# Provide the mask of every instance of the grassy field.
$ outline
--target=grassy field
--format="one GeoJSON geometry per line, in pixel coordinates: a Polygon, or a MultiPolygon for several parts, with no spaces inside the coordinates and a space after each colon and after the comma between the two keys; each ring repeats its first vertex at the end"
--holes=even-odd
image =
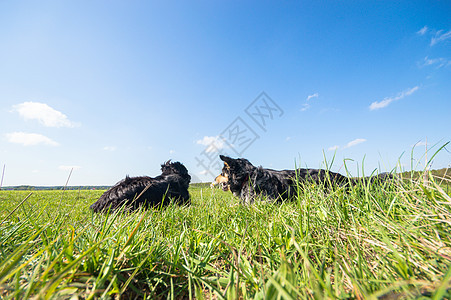
{"type": "Polygon", "coordinates": [[[183,207],[172,205],[165,208],[107,215],[93,214],[88,208],[104,191],[0,191],[0,299],[46,298],[89,299],[96,298],[147,299],[204,299],[265,299],[374,299],[451,298],[451,199],[439,179],[430,176],[428,181],[402,181],[398,178],[386,183],[373,186],[363,184],[348,191],[338,190],[328,191],[319,186],[308,185],[301,188],[295,201],[282,203],[260,202],[250,206],[241,205],[230,193],[198,186],[191,186],[192,205],[183,207]]]}

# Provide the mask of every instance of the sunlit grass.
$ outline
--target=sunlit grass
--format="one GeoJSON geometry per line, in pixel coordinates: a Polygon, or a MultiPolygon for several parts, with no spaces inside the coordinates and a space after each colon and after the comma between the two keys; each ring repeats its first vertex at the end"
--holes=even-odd
{"type": "Polygon", "coordinates": [[[192,205],[188,206],[171,205],[160,209],[143,210],[131,213],[93,214],[88,207],[101,195],[102,191],[35,191],[19,207],[18,204],[29,195],[29,191],[0,191],[0,298],[69,298],[75,295],[87,299],[120,295],[124,298],[257,298],[281,299],[300,298],[356,298],[375,299],[382,296],[400,298],[432,297],[437,299],[451,297],[451,199],[438,180],[430,176],[428,183],[423,180],[402,180],[398,177],[381,184],[362,183],[349,190],[338,189],[327,190],[315,185],[304,185],[294,201],[281,203],[258,202],[249,206],[242,205],[231,194],[215,189],[191,187],[192,205]]]}

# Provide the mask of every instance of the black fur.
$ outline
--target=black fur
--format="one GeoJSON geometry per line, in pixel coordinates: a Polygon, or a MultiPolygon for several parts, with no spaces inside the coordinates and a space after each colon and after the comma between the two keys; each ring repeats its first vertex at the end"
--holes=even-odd
{"type": "Polygon", "coordinates": [[[358,184],[372,184],[385,182],[394,179],[393,175],[389,173],[383,173],[373,176],[358,178],[349,178],[338,173],[321,169],[310,169],[300,168],[296,170],[275,170],[258,167],[253,166],[247,159],[242,158],[234,159],[227,156],[220,155],[220,159],[225,162],[221,175],[227,179],[227,182],[223,182],[222,186],[224,190],[229,190],[246,204],[251,203],[259,196],[264,196],[269,200],[285,200],[295,196],[297,184],[297,182],[302,183],[314,182],[328,188],[339,187],[349,188],[358,184]]]}
{"type": "Polygon", "coordinates": [[[169,161],[161,166],[162,174],[154,178],[146,176],[136,177],[131,177],[127,176],[108,190],[93,204],[89,207],[95,212],[103,212],[117,209],[123,206],[130,210],[134,210],[142,206],[148,207],[151,206],[165,205],[169,204],[171,198],[180,204],[190,204],[188,188],[191,178],[185,166],[179,162],[172,163],[169,161]]]}
{"type": "Polygon", "coordinates": [[[234,159],[227,156],[220,155],[220,159],[225,162],[221,175],[228,178],[228,182],[225,186],[226,191],[228,188],[233,194],[241,199],[244,203],[248,204],[253,202],[257,196],[265,196],[268,200],[287,199],[293,196],[295,192],[296,180],[300,182],[312,182],[321,183],[326,186],[333,185],[345,186],[352,181],[343,175],[329,171],[320,169],[305,169],[301,168],[296,170],[282,170],[280,171],[253,166],[247,159],[240,158],[234,159]]]}

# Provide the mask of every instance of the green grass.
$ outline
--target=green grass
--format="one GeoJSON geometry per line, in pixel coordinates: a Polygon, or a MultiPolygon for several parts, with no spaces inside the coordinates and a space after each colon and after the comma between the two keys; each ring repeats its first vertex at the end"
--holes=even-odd
{"type": "Polygon", "coordinates": [[[321,186],[309,185],[300,190],[296,201],[281,203],[258,202],[249,206],[242,205],[229,193],[198,186],[190,188],[192,206],[171,205],[165,208],[107,215],[93,214],[88,207],[101,195],[102,191],[35,191],[21,204],[31,191],[0,191],[0,299],[46,298],[70,298],[74,296],[84,299],[100,298],[199,299],[248,298],[289,299],[303,298],[314,299],[372,299],[451,298],[451,198],[435,179],[430,177],[426,184],[422,178],[413,182],[396,179],[391,182],[372,186],[362,184],[347,192],[342,190],[326,191],[321,186]]]}

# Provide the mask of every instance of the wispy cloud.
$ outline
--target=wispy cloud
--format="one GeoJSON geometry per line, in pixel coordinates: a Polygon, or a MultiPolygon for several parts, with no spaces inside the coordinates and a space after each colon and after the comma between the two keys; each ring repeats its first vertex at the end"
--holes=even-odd
{"type": "Polygon", "coordinates": [[[118,148],[115,146],[105,146],[103,149],[103,150],[108,151],[114,151],[118,148]]]}
{"type": "Polygon", "coordinates": [[[451,39],[451,30],[446,31],[442,29],[443,30],[439,30],[431,29],[426,26],[422,27],[417,33],[418,35],[423,36],[427,34],[427,36],[431,36],[430,46],[433,46],[440,42],[447,41],[445,40],[451,39]]]}
{"type": "Polygon", "coordinates": [[[170,151],[169,149],[169,154],[171,154],[171,155],[175,153],[176,151],[172,149],[170,151]]]}
{"type": "Polygon", "coordinates": [[[304,103],[301,108],[300,111],[304,111],[308,110],[311,106],[310,104],[306,103],[304,103]]]}
{"type": "Polygon", "coordinates": [[[366,139],[362,138],[357,138],[347,143],[346,145],[342,146],[335,145],[328,148],[328,151],[335,151],[340,149],[344,149],[356,146],[357,145],[367,141],[366,139]]]}
{"type": "Polygon", "coordinates": [[[405,97],[410,95],[417,91],[419,89],[419,85],[409,89],[401,92],[396,95],[397,96],[385,98],[382,100],[373,102],[369,107],[370,110],[375,110],[383,108],[387,106],[393,102],[404,98],[405,97]]]}
{"type": "Polygon", "coordinates": [[[41,144],[53,146],[57,146],[60,144],[43,135],[34,133],[17,132],[13,132],[11,133],[7,133],[6,136],[7,140],[11,143],[22,144],[20,145],[29,146],[39,145],[41,144]]]}
{"type": "Polygon", "coordinates": [[[428,32],[428,28],[429,27],[425,26],[422,28],[418,31],[417,30],[417,34],[422,35],[426,34],[427,30],[428,32]]]}
{"type": "Polygon", "coordinates": [[[319,97],[319,93],[313,93],[315,94],[308,95],[304,103],[303,102],[301,109],[300,107],[300,111],[305,111],[309,109],[310,109],[311,105],[309,102],[311,100],[319,97]]]}
{"type": "Polygon", "coordinates": [[[421,66],[419,67],[435,66],[438,70],[438,68],[445,67],[451,65],[451,61],[447,59],[441,57],[432,59],[427,56],[426,56],[423,61],[423,62],[419,64],[421,66]]]}
{"type": "Polygon", "coordinates": [[[360,138],[353,140],[346,144],[343,148],[346,149],[344,148],[349,148],[355,146],[364,142],[366,142],[366,139],[360,138]]]}
{"type": "Polygon", "coordinates": [[[430,45],[433,46],[439,42],[441,42],[447,40],[451,38],[451,30],[444,32],[444,30],[440,30],[434,35],[436,36],[432,37],[430,45]]]}
{"type": "Polygon", "coordinates": [[[200,144],[208,147],[204,150],[208,153],[211,153],[216,152],[225,148],[226,146],[224,141],[221,137],[217,136],[205,136],[201,139],[196,141],[197,144],[200,144]]]}
{"type": "Polygon", "coordinates": [[[309,95],[308,96],[306,100],[308,101],[314,98],[318,98],[319,96],[319,94],[317,93],[313,93],[315,94],[309,95]]]}
{"type": "Polygon", "coordinates": [[[54,109],[48,105],[44,103],[34,102],[25,102],[13,106],[13,111],[19,112],[17,113],[26,120],[36,120],[43,125],[47,127],[75,127],[81,124],[70,121],[66,115],[61,112],[54,109]]]}

